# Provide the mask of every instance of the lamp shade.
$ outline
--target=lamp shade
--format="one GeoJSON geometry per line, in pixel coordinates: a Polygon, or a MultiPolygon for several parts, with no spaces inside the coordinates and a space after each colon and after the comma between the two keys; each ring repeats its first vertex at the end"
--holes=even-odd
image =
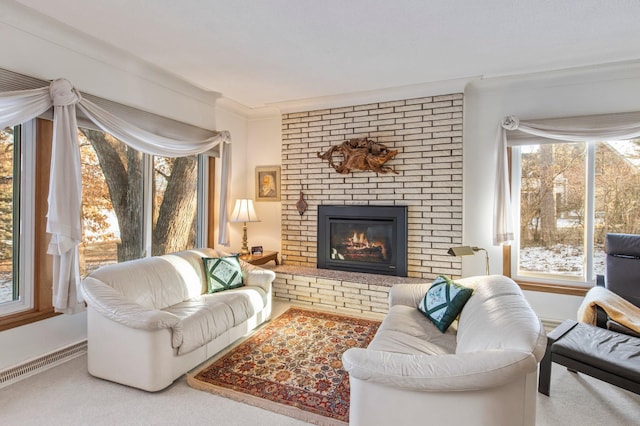
{"type": "Polygon", "coordinates": [[[486,274],[489,275],[490,271],[489,258],[488,251],[485,249],[480,247],[462,246],[457,247],[453,247],[449,248],[448,252],[449,255],[458,257],[470,255],[475,255],[476,252],[481,251],[485,251],[486,270],[486,274]]]}
{"type": "Polygon", "coordinates": [[[253,203],[251,199],[237,199],[235,204],[234,209],[229,219],[232,222],[258,222],[259,220],[256,213],[254,209],[253,203]]]}

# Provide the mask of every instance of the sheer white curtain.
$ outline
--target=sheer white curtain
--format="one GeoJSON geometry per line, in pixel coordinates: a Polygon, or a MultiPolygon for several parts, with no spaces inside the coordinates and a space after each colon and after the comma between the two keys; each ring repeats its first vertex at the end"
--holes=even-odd
{"type": "Polygon", "coordinates": [[[542,138],[534,142],[539,144],[565,142],[595,142],[609,140],[626,140],[640,137],[640,115],[633,113],[607,116],[581,117],[573,120],[569,119],[558,122],[543,123],[535,122],[521,122],[516,116],[508,116],[504,118],[499,127],[498,134],[498,162],[494,202],[494,230],[493,241],[494,245],[508,244],[514,240],[514,233],[510,191],[507,147],[531,144],[531,140],[514,139],[508,139],[507,133],[517,131],[542,138]]]}
{"type": "Polygon", "coordinates": [[[82,193],[79,145],[77,139],[76,106],[99,127],[134,148],[147,154],[176,157],[210,152],[222,143],[222,189],[219,243],[228,246],[227,219],[227,207],[230,177],[230,135],[228,131],[212,132],[212,137],[202,140],[178,140],[157,135],[130,124],[125,120],[110,113],[86,99],[65,79],[56,79],[47,87],[35,89],[0,93],[0,128],[21,124],[43,113],[53,106],[54,110],[54,125],[47,223],[47,232],[52,234],[48,251],[53,257],[53,304],[57,312],[72,313],[85,308],[78,288],[80,281],[78,254],[78,245],[81,241],[82,226],[80,217],[82,193]]]}

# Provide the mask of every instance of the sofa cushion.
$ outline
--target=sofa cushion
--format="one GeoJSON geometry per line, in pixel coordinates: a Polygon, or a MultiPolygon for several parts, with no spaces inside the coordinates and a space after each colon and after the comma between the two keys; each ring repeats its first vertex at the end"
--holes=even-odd
{"type": "Polygon", "coordinates": [[[415,308],[404,305],[396,305],[391,307],[389,311],[368,348],[375,350],[413,355],[422,355],[427,354],[432,355],[451,354],[455,352],[456,342],[456,333],[454,327],[450,327],[445,333],[440,332],[433,323],[415,308]]]}
{"type": "Polygon", "coordinates": [[[104,266],[91,273],[90,277],[101,281],[115,290],[127,299],[149,309],[162,309],[183,301],[190,297],[187,283],[192,281],[196,275],[185,259],[163,256],[157,256],[148,258],[140,259],[104,266]]]}
{"type": "Polygon", "coordinates": [[[425,295],[418,305],[418,310],[429,318],[443,334],[453,322],[461,311],[471,295],[473,290],[456,283],[443,275],[439,275],[436,279],[433,284],[427,291],[425,295]]]}
{"type": "Polygon", "coordinates": [[[237,255],[211,258],[205,257],[203,259],[207,282],[208,293],[213,293],[239,287],[243,285],[243,276],[241,266],[237,255]]]}
{"type": "Polygon", "coordinates": [[[164,310],[177,316],[181,321],[181,328],[175,328],[172,340],[173,347],[178,349],[178,354],[184,354],[192,351],[209,342],[230,329],[242,323],[264,308],[264,295],[261,289],[244,287],[243,288],[231,290],[219,293],[207,294],[193,298],[170,307],[164,310]]]}

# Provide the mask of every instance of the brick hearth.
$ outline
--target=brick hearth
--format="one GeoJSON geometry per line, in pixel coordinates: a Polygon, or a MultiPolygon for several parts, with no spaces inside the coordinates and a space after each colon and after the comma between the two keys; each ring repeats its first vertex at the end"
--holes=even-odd
{"type": "Polygon", "coordinates": [[[326,310],[335,310],[352,311],[361,314],[385,314],[388,310],[388,293],[391,286],[395,284],[418,283],[427,282],[423,279],[391,276],[320,269],[298,266],[281,265],[272,268],[276,274],[276,278],[273,284],[274,297],[283,300],[326,310]]]}

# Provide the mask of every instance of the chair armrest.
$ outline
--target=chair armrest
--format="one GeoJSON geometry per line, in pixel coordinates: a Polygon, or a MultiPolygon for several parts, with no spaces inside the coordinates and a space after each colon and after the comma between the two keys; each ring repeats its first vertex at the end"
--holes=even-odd
{"type": "Polygon", "coordinates": [[[81,288],[85,300],[88,305],[105,317],[109,319],[132,328],[147,330],[154,330],[166,328],[180,328],[182,324],[179,318],[175,315],[165,311],[147,308],[132,301],[101,281],[91,277],[87,277],[82,282],[81,288]]]}
{"type": "Polygon", "coordinates": [[[436,355],[411,355],[358,348],[349,348],[343,355],[342,360],[345,369],[355,378],[397,388],[422,391],[460,391],[475,390],[496,387],[509,382],[516,376],[534,371],[538,366],[533,354],[515,351],[493,350],[458,354],[436,355]]]}

